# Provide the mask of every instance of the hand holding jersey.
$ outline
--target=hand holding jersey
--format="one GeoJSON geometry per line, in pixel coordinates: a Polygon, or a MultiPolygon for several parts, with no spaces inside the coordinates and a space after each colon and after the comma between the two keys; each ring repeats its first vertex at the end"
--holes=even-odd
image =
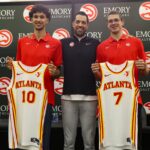
{"type": "Polygon", "coordinates": [[[56,77],[59,76],[60,72],[60,71],[57,66],[54,65],[53,61],[51,61],[48,65],[48,67],[49,71],[52,76],[52,77],[56,77]]]}
{"type": "Polygon", "coordinates": [[[7,55],[6,63],[6,67],[11,70],[12,68],[12,64],[13,58],[8,56],[7,55]]]}
{"type": "Polygon", "coordinates": [[[136,66],[140,71],[141,72],[145,73],[147,75],[149,71],[147,66],[146,61],[143,60],[143,59],[139,59],[135,61],[135,64],[136,66]]]}
{"type": "MultiPolygon", "coordinates": [[[[60,71],[54,64],[52,60],[48,65],[48,67],[50,75],[53,75],[51,76],[55,77],[59,76],[60,72],[60,71]]],[[[12,68],[12,66],[13,58],[8,56],[6,62],[6,64],[7,68],[11,70],[12,68]]]]}
{"type": "Polygon", "coordinates": [[[97,62],[93,63],[92,62],[91,68],[94,75],[96,79],[100,79],[101,75],[100,71],[98,70],[100,70],[99,63],[97,62]]]}
{"type": "MultiPolygon", "coordinates": [[[[135,64],[139,71],[142,72],[144,71],[147,75],[148,73],[148,68],[146,62],[142,59],[137,59],[139,60],[135,60],[135,64]]],[[[92,71],[96,78],[100,78],[101,74],[100,76],[99,67],[99,63],[96,62],[92,64],[91,67],[92,71]]]]}

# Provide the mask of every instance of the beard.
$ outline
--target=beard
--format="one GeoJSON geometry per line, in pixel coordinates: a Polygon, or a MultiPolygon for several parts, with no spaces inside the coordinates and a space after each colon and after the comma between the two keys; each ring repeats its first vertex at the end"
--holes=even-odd
{"type": "Polygon", "coordinates": [[[81,30],[79,29],[74,31],[75,35],[78,35],[76,36],[81,37],[85,35],[86,31],[85,30],[81,30]]]}

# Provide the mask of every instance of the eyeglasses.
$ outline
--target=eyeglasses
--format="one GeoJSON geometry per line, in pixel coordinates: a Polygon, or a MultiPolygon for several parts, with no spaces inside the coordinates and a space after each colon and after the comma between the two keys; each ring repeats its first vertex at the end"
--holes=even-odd
{"type": "Polygon", "coordinates": [[[108,20],[108,23],[114,23],[112,22],[116,23],[120,21],[120,19],[116,18],[117,19],[112,19],[108,20]]]}

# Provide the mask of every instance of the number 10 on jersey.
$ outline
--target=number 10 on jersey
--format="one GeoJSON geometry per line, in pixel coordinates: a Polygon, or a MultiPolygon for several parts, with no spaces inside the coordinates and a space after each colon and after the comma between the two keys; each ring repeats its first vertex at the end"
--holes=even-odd
{"type": "Polygon", "coordinates": [[[34,103],[35,99],[35,93],[32,91],[22,91],[22,102],[25,103],[34,103]]]}

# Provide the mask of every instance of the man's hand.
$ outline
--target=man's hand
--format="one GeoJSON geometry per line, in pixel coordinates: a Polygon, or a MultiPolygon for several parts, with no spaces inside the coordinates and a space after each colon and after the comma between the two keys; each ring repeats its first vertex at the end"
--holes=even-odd
{"type": "Polygon", "coordinates": [[[135,61],[135,63],[136,67],[140,70],[145,70],[146,66],[146,62],[142,59],[139,59],[135,61]]]}
{"type": "Polygon", "coordinates": [[[143,59],[139,59],[135,61],[135,64],[136,66],[142,73],[147,74],[148,74],[148,68],[146,63],[143,59]]]}
{"type": "Polygon", "coordinates": [[[50,73],[52,77],[56,77],[59,76],[60,72],[60,71],[54,64],[52,60],[48,65],[48,68],[50,73]]]}
{"type": "Polygon", "coordinates": [[[6,60],[6,67],[11,70],[12,68],[12,64],[13,58],[8,56],[6,60]]]}
{"type": "Polygon", "coordinates": [[[91,67],[92,71],[95,76],[96,79],[99,79],[101,77],[100,70],[99,63],[95,62],[97,63],[92,63],[91,67]]]}
{"type": "Polygon", "coordinates": [[[92,71],[94,74],[99,71],[99,63],[92,63],[91,67],[92,71]]]}

